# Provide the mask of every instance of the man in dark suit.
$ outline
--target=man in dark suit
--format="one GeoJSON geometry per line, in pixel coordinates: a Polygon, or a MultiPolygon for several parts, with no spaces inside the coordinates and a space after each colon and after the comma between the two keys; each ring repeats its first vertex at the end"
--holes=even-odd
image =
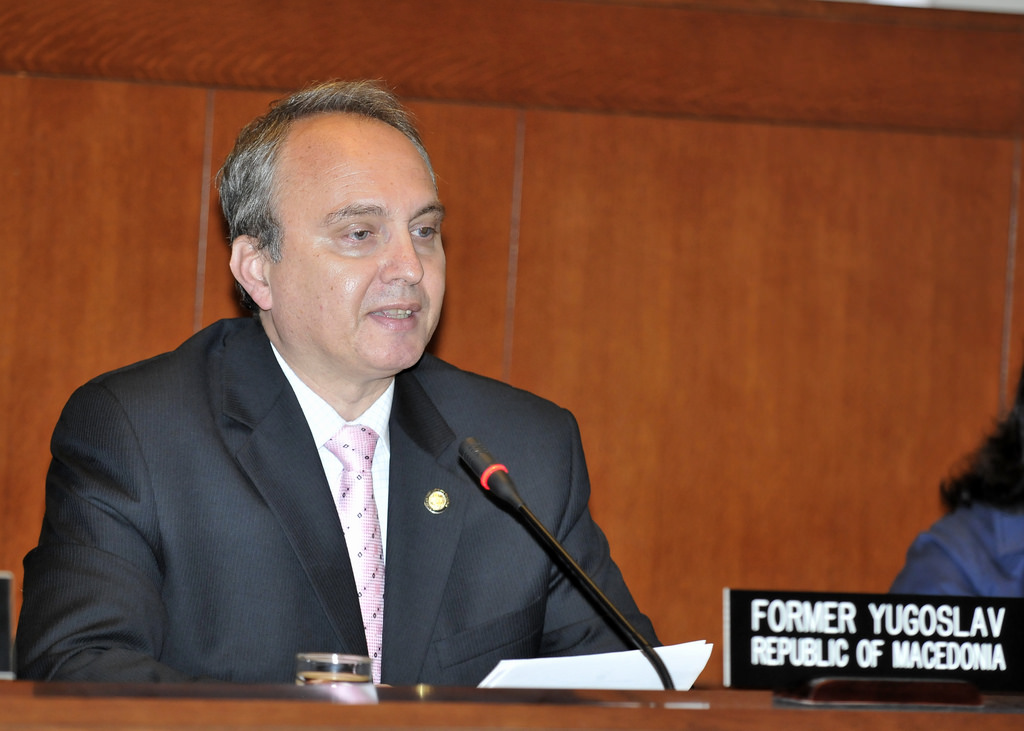
{"type": "Polygon", "coordinates": [[[594,653],[629,649],[514,516],[490,502],[458,459],[458,445],[475,435],[506,462],[528,504],[641,633],[656,643],[652,626],[637,608],[588,509],[589,483],[576,422],[570,413],[532,394],[465,372],[423,353],[438,321],[444,289],[443,216],[427,152],[393,96],[373,84],[331,82],[298,92],[243,130],[221,173],[221,195],[232,238],[231,269],[254,318],[222,321],[202,330],[173,352],[103,375],[75,391],[55,428],[40,544],[25,559],[24,597],[17,638],[19,677],[110,681],[216,679],[246,682],[292,682],[297,651],[368,652],[369,621],[360,605],[362,548],[339,512],[346,469],[327,445],[346,424],[368,425],[379,436],[367,472],[383,535],[384,579],[382,641],[377,649],[380,683],[476,685],[500,659],[594,653]]]}

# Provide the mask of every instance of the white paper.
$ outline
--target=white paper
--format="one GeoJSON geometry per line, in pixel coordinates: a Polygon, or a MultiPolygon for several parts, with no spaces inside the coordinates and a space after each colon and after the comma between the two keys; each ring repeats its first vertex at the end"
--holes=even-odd
{"type": "MultiPolygon", "coordinates": [[[[658,673],[639,650],[621,652],[590,655],[501,661],[478,686],[482,688],[545,688],[580,689],[663,690],[658,673]]],[[[677,690],[689,690],[710,659],[713,645],[702,640],[654,648],[665,665],[677,690]]]]}

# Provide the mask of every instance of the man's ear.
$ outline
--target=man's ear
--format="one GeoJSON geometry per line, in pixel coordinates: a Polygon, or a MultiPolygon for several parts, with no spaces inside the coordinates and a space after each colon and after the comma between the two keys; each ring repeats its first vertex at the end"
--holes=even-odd
{"type": "Polygon", "coordinates": [[[230,268],[235,279],[249,295],[261,310],[270,310],[272,306],[272,294],[267,275],[267,266],[270,260],[263,249],[258,248],[256,239],[247,235],[243,235],[236,238],[231,245],[230,268]]]}

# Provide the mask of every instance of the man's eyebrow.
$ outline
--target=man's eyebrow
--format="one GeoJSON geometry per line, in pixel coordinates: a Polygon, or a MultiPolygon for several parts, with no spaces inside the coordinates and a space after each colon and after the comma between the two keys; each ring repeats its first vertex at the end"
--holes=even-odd
{"type": "MultiPolygon", "coordinates": [[[[351,204],[331,212],[326,215],[323,221],[324,225],[331,225],[348,219],[362,217],[390,218],[387,208],[374,204],[351,204]]],[[[443,220],[446,212],[444,206],[438,202],[434,202],[423,207],[412,216],[412,220],[428,215],[434,215],[443,220]]]]}
{"type": "Polygon", "coordinates": [[[440,202],[435,202],[425,206],[412,216],[412,220],[428,215],[434,215],[439,219],[443,219],[446,214],[446,209],[440,202]]]}
{"type": "Polygon", "coordinates": [[[331,212],[326,215],[324,219],[324,225],[330,225],[347,219],[359,217],[381,217],[386,218],[388,215],[386,209],[381,206],[373,204],[351,204],[331,212]]]}

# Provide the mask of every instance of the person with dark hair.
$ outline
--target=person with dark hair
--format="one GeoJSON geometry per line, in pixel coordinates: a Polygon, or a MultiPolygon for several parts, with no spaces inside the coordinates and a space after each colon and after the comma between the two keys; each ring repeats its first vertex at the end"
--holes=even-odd
{"type": "Polygon", "coordinates": [[[494,505],[459,459],[459,444],[471,435],[490,447],[516,476],[524,500],[639,632],[656,645],[654,629],[633,600],[588,507],[589,483],[578,427],[571,413],[537,396],[458,369],[424,352],[439,319],[445,286],[444,215],[429,158],[409,117],[391,93],[374,83],[327,82],[298,92],[243,129],[218,178],[231,241],[230,268],[253,317],[223,320],[198,332],[174,351],[97,377],[72,394],[55,428],[40,543],[25,558],[24,596],[16,640],[19,677],[60,680],[294,682],[295,654],[305,651],[370,655],[374,681],[387,684],[475,685],[502,659],[588,654],[631,649],[516,517],[494,505]]]}
{"type": "Polygon", "coordinates": [[[909,548],[904,566],[890,588],[891,593],[956,595],[990,597],[1024,597],[1024,438],[1024,372],[1021,373],[1013,406],[971,457],[964,472],[940,485],[941,496],[948,512],[927,531],[921,533],[909,548]]]}

